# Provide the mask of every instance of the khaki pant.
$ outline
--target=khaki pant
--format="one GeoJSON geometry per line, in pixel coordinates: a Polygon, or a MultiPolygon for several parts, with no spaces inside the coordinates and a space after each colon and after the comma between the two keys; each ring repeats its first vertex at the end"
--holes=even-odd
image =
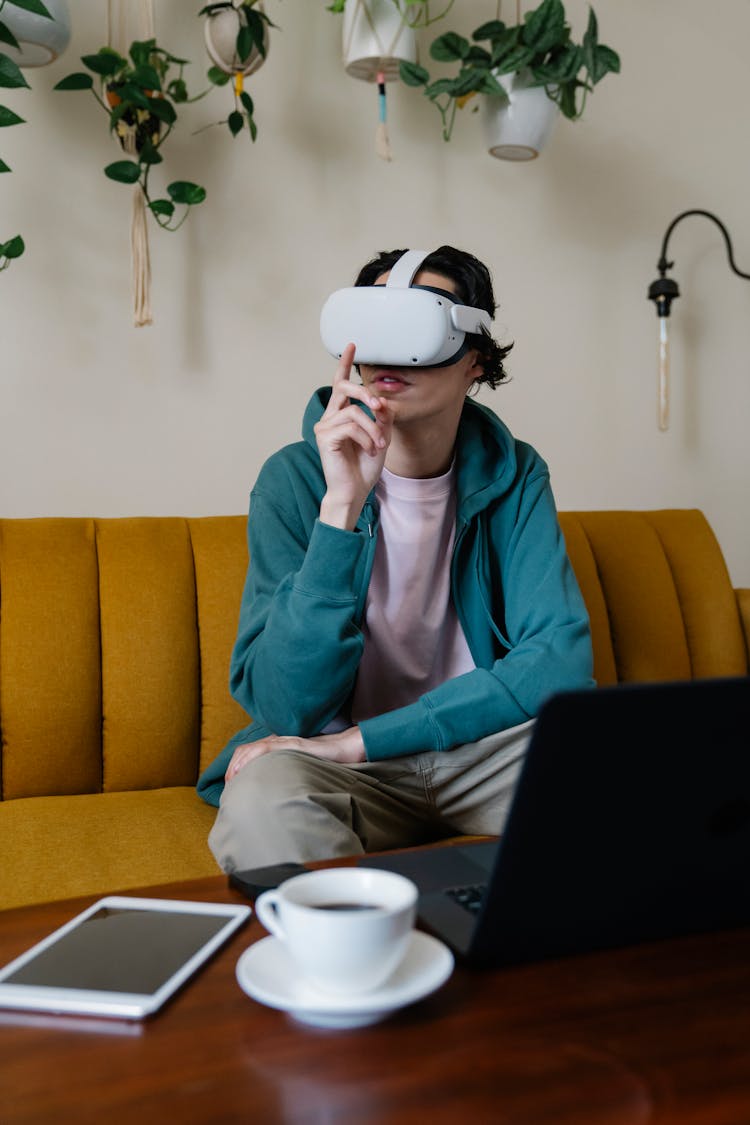
{"type": "Polygon", "coordinates": [[[532,721],[447,752],[430,752],[377,762],[348,765],[327,761],[301,751],[280,749],[264,755],[245,766],[224,789],[217,818],[209,836],[209,845],[221,868],[228,872],[288,861],[308,861],[416,845],[456,834],[498,834],[502,831],[533,725],[532,721]]]}

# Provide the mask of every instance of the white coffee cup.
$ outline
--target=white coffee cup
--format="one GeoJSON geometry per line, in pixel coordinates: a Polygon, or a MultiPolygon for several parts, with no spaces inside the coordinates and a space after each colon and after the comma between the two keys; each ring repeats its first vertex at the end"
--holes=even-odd
{"type": "Polygon", "coordinates": [[[377,869],[334,868],[308,872],[285,881],[276,889],[261,894],[255,901],[256,914],[263,925],[284,944],[301,973],[314,985],[331,993],[352,994],[374,990],[387,979],[405,956],[413,930],[416,913],[417,889],[414,883],[401,875],[377,869]]]}

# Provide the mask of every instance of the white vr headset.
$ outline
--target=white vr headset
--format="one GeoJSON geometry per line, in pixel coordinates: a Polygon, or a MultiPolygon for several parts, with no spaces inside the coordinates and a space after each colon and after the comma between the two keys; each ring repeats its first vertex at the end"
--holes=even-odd
{"type": "Polygon", "coordinates": [[[464,336],[490,330],[491,318],[487,311],[458,303],[454,294],[440,289],[412,285],[412,281],[429,251],[408,250],[395,262],[385,285],[351,287],[338,290],[327,299],[321,314],[320,327],[322,342],[329,353],[339,358],[350,341],[356,345],[355,362],[393,367],[433,367],[446,366],[458,360],[469,348],[464,336]]]}

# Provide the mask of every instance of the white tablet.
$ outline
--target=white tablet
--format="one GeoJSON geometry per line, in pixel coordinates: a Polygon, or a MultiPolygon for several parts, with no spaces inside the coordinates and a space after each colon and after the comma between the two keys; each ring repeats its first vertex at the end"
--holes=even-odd
{"type": "Polygon", "coordinates": [[[112,896],[103,898],[0,970],[0,1007],[138,1019],[154,1013],[185,982],[252,913],[249,906],[112,896]]]}

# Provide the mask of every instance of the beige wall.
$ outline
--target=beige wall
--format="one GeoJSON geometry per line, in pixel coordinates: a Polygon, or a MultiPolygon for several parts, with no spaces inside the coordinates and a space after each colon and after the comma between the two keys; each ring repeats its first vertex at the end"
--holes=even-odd
{"type": "MultiPolygon", "coordinates": [[[[603,81],[578,124],[561,121],[547,151],[533,164],[511,165],[483,153],[478,117],[465,110],[450,145],[440,140],[438,113],[415,91],[389,86],[392,165],[374,156],[374,88],[344,75],[340,59],[340,19],[325,11],[325,0],[267,0],[267,11],[278,24],[267,63],[250,82],[260,132],[256,145],[215,128],[194,137],[190,131],[226,114],[226,95],[218,92],[195,106],[166,151],[168,177],[195,179],[208,187],[208,198],[176,236],[152,231],[154,326],[132,328],[129,269],[129,189],[105,180],[101,167],[117,156],[103,116],[89,95],[52,93],[52,85],[105,40],[105,5],[99,0],[71,0],[75,40],[56,65],[28,73],[34,90],[2,95],[29,123],[0,133],[0,153],[15,171],[0,178],[0,237],[23,232],[28,254],[0,277],[0,512],[6,516],[244,512],[250,487],[265,456],[296,436],[309,391],[330,379],[332,367],[317,338],[321,301],[379,247],[455,244],[475,252],[491,265],[501,306],[497,321],[502,338],[515,340],[511,384],[484,396],[518,434],[537,446],[549,462],[560,508],[695,506],[703,508],[721,539],[735,584],[750,584],[750,523],[746,491],[750,458],[750,285],[729,272],[720,235],[710,223],[693,219],[681,224],[670,247],[683,294],[673,311],[673,412],[670,432],[658,433],[655,420],[657,318],[645,296],[668,220],[688,206],[712,209],[730,226],[740,267],[750,271],[747,87],[750,8],[746,0],[596,0],[601,36],[622,55],[623,74],[603,81]]],[[[206,67],[196,3],[156,0],[157,31],[167,47],[193,57],[193,84],[206,67]]],[[[465,32],[496,13],[495,0],[457,0],[451,22],[465,32]]],[[[575,31],[582,33],[588,8],[584,0],[567,0],[575,31]]]]}

